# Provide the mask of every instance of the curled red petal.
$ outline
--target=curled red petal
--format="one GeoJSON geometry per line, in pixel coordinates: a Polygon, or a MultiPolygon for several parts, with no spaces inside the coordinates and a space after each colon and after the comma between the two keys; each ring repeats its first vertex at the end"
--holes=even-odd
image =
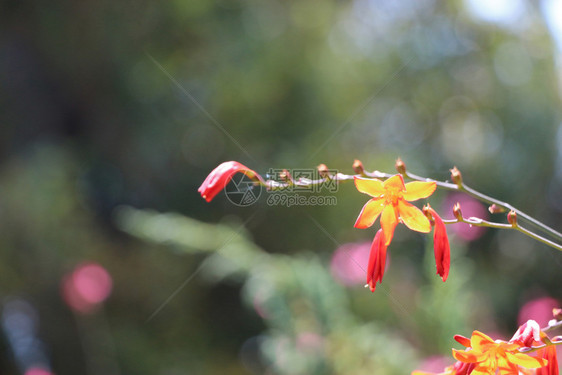
{"type": "Polygon", "coordinates": [[[470,347],[471,346],[471,342],[470,339],[461,335],[455,335],[454,338],[457,342],[466,347],[470,347]]]}
{"type": "Polygon", "coordinates": [[[376,234],[371,246],[371,248],[368,265],[367,276],[367,283],[371,291],[374,292],[376,288],[376,284],[382,282],[386,264],[386,259],[387,247],[385,244],[383,230],[379,229],[376,234]]]}
{"type": "Polygon", "coordinates": [[[207,177],[198,189],[198,191],[205,200],[209,202],[222,190],[224,189],[235,173],[240,172],[246,174],[248,177],[262,181],[261,176],[241,163],[234,161],[229,161],[222,163],[213,170],[207,177]]]}

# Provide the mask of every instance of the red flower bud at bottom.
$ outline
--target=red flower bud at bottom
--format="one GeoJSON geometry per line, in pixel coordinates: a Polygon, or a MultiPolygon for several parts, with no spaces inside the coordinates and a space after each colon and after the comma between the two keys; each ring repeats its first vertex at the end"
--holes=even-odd
{"type": "Polygon", "coordinates": [[[382,229],[379,229],[377,232],[372,244],[369,258],[367,274],[367,284],[372,292],[374,292],[376,287],[376,282],[381,283],[384,273],[386,264],[386,260],[387,246],[386,246],[382,229]]]}
{"type": "Polygon", "coordinates": [[[235,161],[223,162],[213,170],[207,177],[199,188],[198,191],[205,200],[209,202],[222,190],[223,190],[230,181],[235,173],[239,172],[243,173],[250,178],[254,179],[257,181],[262,181],[261,176],[252,170],[240,163],[235,161]]]}
{"type": "Polygon", "coordinates": [[[559,375],[559,370],[557,358],[556,345],[550,345],[545,348],[538,351],[536,357],[545,359],[548,361],[548,365],[536,369],[535,375],[559,375]]]}

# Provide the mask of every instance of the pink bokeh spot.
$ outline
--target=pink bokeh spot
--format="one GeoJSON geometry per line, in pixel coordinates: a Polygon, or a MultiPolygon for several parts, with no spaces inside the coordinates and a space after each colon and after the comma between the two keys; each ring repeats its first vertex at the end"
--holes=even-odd
{"type": "MultiPolygon", "coordinates": [[[[453,211],[453,207],[457,202],[460,203],[462,213],[464,218],[475,217],[486,220],[490,216],[485,206],[481,204],[478,200],[464,194],[457,193],[453,193],[448,195],[443,204],[443,218],[448,219],[454,219],[453,211]]],[[[464,223],[460,223],[448,226],[460,239],[467,241],[473,241],[481,237],[487,229],[484,227],[477,227],[464,223]]]]}
{"type": "Polygon", "coordinates": [[[28,369],[27,369],[24,375],[54,375],[53,373],[45,369],[37,367],[33,367],[28,369]]]}
{"type": "MultiPolygon", "coordinates": [[[[350,243],[340,246],[334,253],[331,260],[331,272],[334,279],[344,286],[351,286],[365,284],[366,280],[366,271],[368,263],[371,244],[370,242],[363,242],[361,243],[350,243]]],[[[387,266],[390,260],[387,257],[387,266]]]]}
{"type": "Polygon", "coordinates": [[[112,279],[108,272],[101,265],[94,263],[86,263],[76,267],[72,273],[64,278],[62,284],[62,292],[65,302],[73,309],[79,312],[86,313],[92,312],[96,307],[108,297],[112,289],[112,279]]]}
{"type": "Polygon", "coordinates": [[[426,372],[441,373],[447,367],[451,365],[451,361],[448,357],[440,356],[431,356],[425,359],[424,359],[418,370],[426,372]]]}
{"type": "Polygon", "coordinates": [[[296,346],[299,351],[308,352],[308,353],[313,352],[318,352],[322,350],[324,345],[324,339],[319,335],[315,333],[309,332],[303,332],[297,336],[296,341],[296,346]]]}
{"type": "Polygon", "coordinates": [[[552,318],[553,320],[553,308],[558,308],[562,305],[555,299],[550,297],[542,297],[530,301],[524,304],[520,310],[518,316],[518,322],[520,326],[528,320],[532,319],[536,321],[541,327],[545,327],[552,318]]]}

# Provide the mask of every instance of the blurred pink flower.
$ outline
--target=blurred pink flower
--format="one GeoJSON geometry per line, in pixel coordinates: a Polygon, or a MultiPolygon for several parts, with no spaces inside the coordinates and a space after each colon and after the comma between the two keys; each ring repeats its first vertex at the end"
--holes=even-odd
{"type": "Polygon", "coordinates": [[[535,320],[541,327],[545,327],[547,324],[553,317],[552,309],[560,307],[560,303],[556,299],[549,297],[542,297],[526,302],[520,310],[518,316],[518,320],[519,326],[529,320],[535,320]]]}
{"type": "MultiPolygon", "coordinates": [[[[444,213],[442,216],[447,219],[454,219],[453,210],[455,203],[459,202],[461,207],[462,213],[464,218],[475,217],[488,220],[489,214],[485,206],[483,205],[477,200],[465,194],[459,193],[453,193],[448,195],[444,202],[442,212],[444,213]]],[[[461,239],[467,241],[473,241],[481,237],[484,233],[486,229],[485,227],[477,227],[462,223],[457,223],[459,224],[450,225],[450,229],[461,239]]]]}
{"type": "Polygon", "coordinates": [[[443,356],[432,356],[425,358],[419,367],[417,371],[421,372],[436,373],[442,373],[443,369],[450,365],[451,360],[447,357],[443,356]]]}
{"type": "Polygon", "coordinates": [[[331,264],[331,271],[333,278],[341,284],[346,286],[361,285],[365,283],[366,273],[367,272],[366,268],[368,263],[371,244],[368,242],[363,242],[359,243],[348,243],[343,245],[336,249],[332,257],[331,264]]]}
{"type": "Polygon", "coordinates": [[[300,351],[308,353],[315,352],[319,352],[323,349],[324,341],[323,337],[315,333],[311,332],[303,332],[298,335],[296,339],[296,346],[298,349],[300,351]]]}
{"type": "Polygon", "coordinates": [[[82,313],[90,313],[109,296],[112,288],[112,279],[108,272],[101,266],[95,263],[86,263],[76,267],[72,273],[64,278],[62,282],[62,294],[65,301],[72,309],[82,313]]]}
{"type": "Polygon", "coordinates": [[[54,375],[53,373],[45,369],[37,367],[33,367],[26,370],[24,375],[54,375]]]}

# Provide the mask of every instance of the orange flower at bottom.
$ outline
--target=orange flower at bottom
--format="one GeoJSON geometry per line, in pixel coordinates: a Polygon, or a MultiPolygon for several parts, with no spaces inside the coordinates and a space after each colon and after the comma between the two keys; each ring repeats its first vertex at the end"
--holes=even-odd
{"type": "Polygon", "coordinates": [[[466,363],[473,363],[477,365],[471,373],[473,375],[494,375],[499,368],[499,375],[518,374],[519,370],[518,366],[529,369],[534,369],[542,367],[548,363],[546,359],[532,357],[517,351],[522,346],[517,343],[510,343],[499,340],[494,341],[488,336],[478,331],[474,331],[470,340],[461,336],[456,336],[455,339],[469,349],[466,351],[461,351],[453,349],[453,356],[459,361],[466,363]]]}
{"type": "Polygon", "coordinates": [[[548,361],[548,365],[544,367],[537,369],[535,375],[559,375],[559,370],[557,358],[556,346],[550,345],[545,348],[538,351],[537,356],[545,359],[548,361]]]}

